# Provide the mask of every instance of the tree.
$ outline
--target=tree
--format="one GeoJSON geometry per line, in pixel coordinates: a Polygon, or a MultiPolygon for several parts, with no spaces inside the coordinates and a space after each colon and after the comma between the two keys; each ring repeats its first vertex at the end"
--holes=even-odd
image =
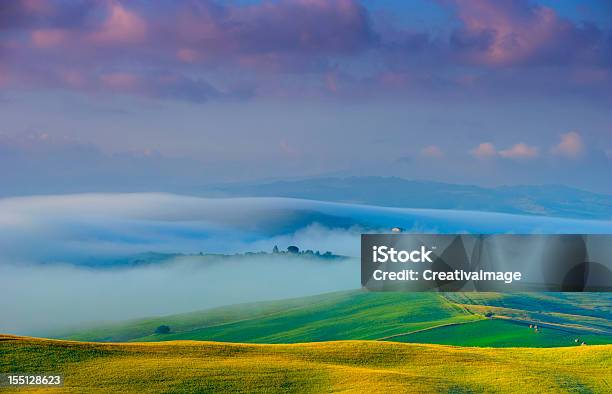
{"type": "Polygon", "coordinates": [[[167,325],[160,325],[155,329],[155,333],[158,334],[168,334],[170,331],[171,330],[169,326],[167,325]]]}
{"type": "Polygon", "coordinates": [[[276,254],[279,253],[279,250],[277,245],[276,244],[273,248],[272,252],[276,254]]]}
{"type": "Polygon", "coordinates": [[[290,246],[287,249],[288,252],[294,254],[298,254],[299,252],[299,248],[296,246],[292,246],[294,245],[290,246]]]}

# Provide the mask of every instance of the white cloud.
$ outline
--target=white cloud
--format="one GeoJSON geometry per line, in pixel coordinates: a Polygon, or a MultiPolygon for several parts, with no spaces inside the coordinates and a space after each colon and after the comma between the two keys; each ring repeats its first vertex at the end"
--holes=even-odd
{"type": "Polygon", "coordinates": [[[539,149],[535,146],[531,146],[521,142],[521,143],[516,144],[509,148],[498,152],[501,157],[512,159],[531,159],[537,157],[539,153],[539,149]]]}
{"type": "Polygon", "coordinates": [[[582,155],[584,151],[584,144],[582,139],[579,133],[572,131],[561,135],[560,142],[551,149],[551,152],[555,155],[562,156],[570,158],[576,158],[582,155]]]}

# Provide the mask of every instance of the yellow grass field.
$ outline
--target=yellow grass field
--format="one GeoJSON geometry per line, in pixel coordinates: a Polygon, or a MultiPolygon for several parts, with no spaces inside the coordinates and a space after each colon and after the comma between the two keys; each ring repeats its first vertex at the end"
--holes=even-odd
{"type": "Polygon", "coordinates": [[[86,343],[0,335],[0,372],[43,373],[61,372],[66,376],[64,388],[38,389],[47,392],[200,392],[213,391],[236,392],[320,392],[339,391],[362,392],[512,392],[531,393],[585,392],[612,393],[612,345],[559,348],[480,348],[370,341],[346,341],[277,345],[244,344],[188,341],[141,343],[86,343]]]}

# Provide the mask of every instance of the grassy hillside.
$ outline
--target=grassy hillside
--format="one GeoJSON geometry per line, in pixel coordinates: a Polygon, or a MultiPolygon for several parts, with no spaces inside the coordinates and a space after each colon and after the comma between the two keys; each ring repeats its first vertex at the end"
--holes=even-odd
{"type": "Polygon", "coordinates": [[[132,321],[113,325],[99,326],[95,328],[62,335],[64,339],[91,341],[139,341],[206,340],[253,343],[289,343],[340,340],[371,339],[421,343],[434,343],[471,346],[522,347],[576,346],[574,339],[580,338],[590,344],[612,344],[612,295],[601,293],[593,294],[541,293],[516,294],[478,293],[373,293],[362,291],[349,291],[296,299],[231,306],[193,313],[132,321]],[[167,324],[171,329],[170,334],[154,334],[155,328],[167,324]],[[527,328],[528,324],[537,324],[544,328],[536,334],[527,328]],[[493,313],[493,319],[485,319],[484,315],[493,313]]]}
{"type": "Polygon", "coordinates": [[[612,387],[612,345],[546,349],[516,349],[470,348],[369,341],[350,341],[311,343],[292,345],[264,345],[182,341],[177,342],[118,344],[84,343],[0,336],[0,373],[13,372],[39,373],[60,372],[65,376],[64,392],[83,392],[95,389],[107,392],[169,391],[174,392],[198,391],[249,392],[253,391],[282,392],[292,389],[304,392],[352,391],[373,392],[409,391],[468,392],[609,392],[612,387]]]}
{"type": "Polygon", "coordinates": [[[93,341],[148,341],[190,339],[235,342],[286,343],[352,339],[376,339],[444,324],[472,321],[482,318],[434,293],[372,293],[361,291],[349,291],[290,300],[247,304],[213,309],[208,311],[135,321],[87,330],[65,335],[66,339],[93,341]],[[169,334],[154,334],[155,328],[163,324],[169,325],[173,331],[169,334]]]}
{"type": "Polygon", "coordinates": [[[542,319],[564,323],[571,324],[572,320],[577,324],[584,324],[595,328],[599,327],[605,330],[612,330],[612,293],[547,293],[446,293],[445,297],[451,301],[468,307],[471,311],[496,310],[505,315],[535,319],[542,319]]]}
{"type": "Polygon", "coordinates": [[[65,377],[65,392],[81,392],[96,388],[111,392],[177,391],[253,391],[280,392],[292,389],[307,392],[342,390],[377,392],[396,390],[417,392],[426,391],[461,392],[484,391],[515,392],[609,392],[612,386],[612,345],[546,349],[516,349],[466,348],[436,345],[423,345],[368,341],[319,342],[294,345],[262,345],[183,341],[176,342],[116,344],[84,343],[0,336],[0,372],[26,372],[30,373],[61,372],[65,377]]]}

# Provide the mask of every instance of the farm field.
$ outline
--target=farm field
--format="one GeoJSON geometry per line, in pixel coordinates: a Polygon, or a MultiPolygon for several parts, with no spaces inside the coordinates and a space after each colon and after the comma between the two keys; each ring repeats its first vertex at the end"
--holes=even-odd
{"type": "Polygon", "coordinates": [[[382,340],[467,346],[520,347],[543,347],[576,346],[575,338],[589,344],[612,344],[612,297],[606,294],[531,293],[517,294],[475,293],[373,293],[357,290],[287,300],[237,305],[191,313],[137,320],[82,329],[55,336],[62,339],[106,342],[192,340],[253,343],[292,343],[343,340],[382,340]],[[170,333],[155,333],[156,327],[168,325],[170,333]],[[528,328],[529,324],[537,324],[542,328],[536,332],[528,328]]]}
{"type": "Polygon", "coordinates": [[[606,345],[548,349],[528,348],[517,349],[461,347],[421,344],[409,344],[378,341],[345,341],[276,345],[183,341],[148,343],[87,343],[0,335],[0,372],[64,373],[66,386],[48,391],[71,392],[98,391],[113,392],[174,391],[221,391],[244,392],[251,391],[284,392],[292,389],[304,392],[339,391],[345,390],[374,392],[405,391],[481,392],[609,392],[612,385],[612,345],[606,345]]]}
{"type": "Polygon", "coordinates": [[[588,345],[597,344],[607,344],[612,342],[612,338],[608,336],[567,331],[559,329],[546,327],[540,327],[536,330],[523,323],[519,323],[503,319],[488,319],[465,324],[455,324],[432,328],[394,337],[390,340],[401,342],[447,344],[462,346],[497,347],[513,347],[519,345],[525,347],[554,347],[579,345],[583,342],[588,345]],[[579,343],[574,342],[579,339],[579,343]]]}

